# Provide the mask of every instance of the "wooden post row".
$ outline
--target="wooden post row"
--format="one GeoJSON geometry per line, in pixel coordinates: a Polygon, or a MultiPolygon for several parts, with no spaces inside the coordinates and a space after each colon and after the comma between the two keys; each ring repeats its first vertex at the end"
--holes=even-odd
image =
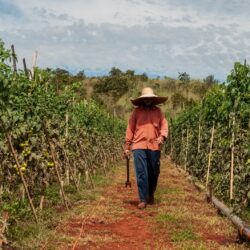
{"type": "Polygon", "coordinates": [[[214,138],[215,124],[214,122],[213,125],[211,132],[210,147],[208,158],[208,165],[207,170],[206,183],[206,187],[207,187],[209,183],[210,171],[211,164],[212,150],[214,138]]]}

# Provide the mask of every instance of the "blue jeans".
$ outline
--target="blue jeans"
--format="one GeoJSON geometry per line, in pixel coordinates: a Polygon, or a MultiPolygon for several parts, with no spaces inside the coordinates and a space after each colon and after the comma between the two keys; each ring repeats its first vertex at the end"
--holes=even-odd
{"type": "Polygon", "coordinates": [[[135,149],[137,150],[133,150],[133,151],[135,170],[139,195],[140,201],[146,202],[148,198],[153,196],[156,189],[158,177],[160,173],[160,151],[154,151],[147,149],[135,149]]]}

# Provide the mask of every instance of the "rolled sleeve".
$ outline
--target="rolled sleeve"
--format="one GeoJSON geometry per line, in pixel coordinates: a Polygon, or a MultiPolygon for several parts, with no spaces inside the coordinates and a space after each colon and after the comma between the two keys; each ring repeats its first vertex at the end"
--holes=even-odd
{"type": "Polygon", "coordinates": [[[165,138],[166,140],[168,137],[168,123],[163,113],[161,111],[161,127],[160,132],[161,136],[165,138]]]}
{"type": "Polygon", "coordinates": [[[126,131],[125,146],[125,150],[130,150],[131,148],[131,146],[133,142],[134,135],[136,123],[135,116],[136,116],[135,111],[136,110],[134,110],[130,117],[126,131]]]}

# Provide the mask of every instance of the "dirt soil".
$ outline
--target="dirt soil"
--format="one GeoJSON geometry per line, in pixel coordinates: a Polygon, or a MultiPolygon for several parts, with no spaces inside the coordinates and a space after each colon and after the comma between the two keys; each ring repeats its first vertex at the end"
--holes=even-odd
{"type": "Polygon", "coordinates": [[[135,250],[144,249],[184,249],[188,250],[215,249],[249,249],[249,247],[237,243],[237,232],[230,222],[226,218],[219,216],[215,208],[206,202],[204,193],[199,192],[175,166],[169,159],[162,159],[161,164],[161,172],[158,186],[156,194],[156,203],[153,205],[148,205],[146,209],[142,210],[137,209],[138,199],[133,167],[131,165],[132,188],[125,188],[125,180],[126,176],[125,165],[123,161],[108,178],[104,184],[98,186],[97,190],[92,190],[84,201],[79,202],[72,210],[69,217],[54,229],[56,237],[48,240],[41,249],[78,250],[85,249],[100,249],[104,250],[129,249],[135,250]]]}

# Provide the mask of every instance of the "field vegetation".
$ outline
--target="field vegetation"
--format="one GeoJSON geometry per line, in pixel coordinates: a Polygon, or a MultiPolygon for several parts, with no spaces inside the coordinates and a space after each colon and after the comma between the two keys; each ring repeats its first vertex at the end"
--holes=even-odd
{"type": "MultiPolygon", "coordinates": [[[[12,51],[5,48],[4,44],[0,39],[0,209],[2,217],[8,214],[8,225],[7,238],[14,244],[22,244],[21,239],[25,237],[38,237],[43,230],[46,235],[47,229],[54,226],[55,211],[67,211],[77,202],[85,199],[90,200],[95,198],[89,190],[93,189],[102,182],[107,174],[121,157],[127,120],[133,108],[130,99],[137,97],[144,86],[152,87],[157,95],[168,97],[168,101],[160,107],[168,118],[170,132],[169,137],[163,148],[163,154],[170,155],[172,160],[183,167],[187,172],[212,189],[218,197],[233,207],[235,211],[249,217],[250,195],[250,66],[236,62],[225,83],[219,83],[212,74],[202,79],[192,79],[187,72],[179,72],[177,80],[169,77],[150,79],[146,73],[137,74],[132,70],[123,71],[117,68],[112,68],[108,75],[99,77],[87,77],[83,70],[74,75],[63,69],[41,69],[37,67],[21,70],[16,68],[17,55],[12,51]]],[[[181,239],[196,240],[191,227],[172,237],[172,241],[177,243],[181,239]]],[[[164,212],[156,218],[161,222],[174,222],[180,219],[164,212]]],[[[167,194],[181,194],[180,188],[163,190],[167,194]]]]}

